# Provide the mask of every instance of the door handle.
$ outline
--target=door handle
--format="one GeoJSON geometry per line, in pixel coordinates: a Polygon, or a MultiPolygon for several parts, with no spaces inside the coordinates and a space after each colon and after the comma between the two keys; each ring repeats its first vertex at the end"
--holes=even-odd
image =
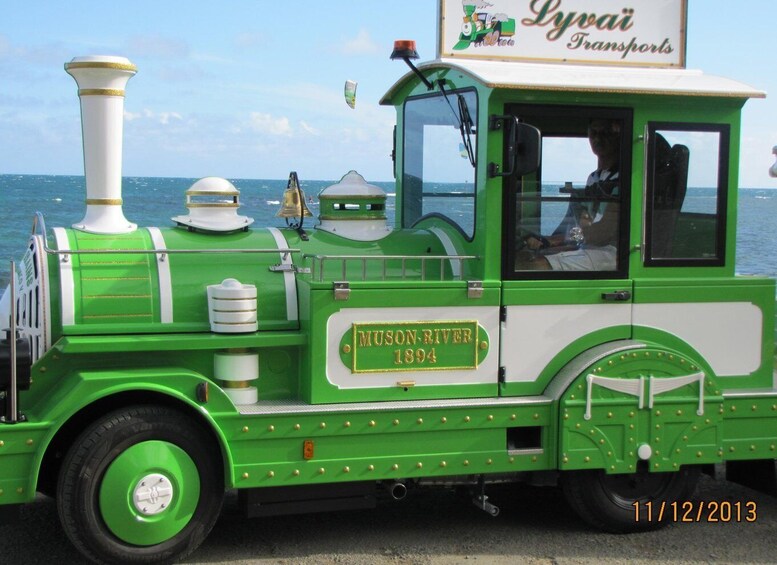
{"type": "Polygon", "coordinates": [[[631,299],[631,292],[627,290],[619,290],[614,292],[608,293],[602,293],[602,299],[608,301],[627,301],[631,299]]]}

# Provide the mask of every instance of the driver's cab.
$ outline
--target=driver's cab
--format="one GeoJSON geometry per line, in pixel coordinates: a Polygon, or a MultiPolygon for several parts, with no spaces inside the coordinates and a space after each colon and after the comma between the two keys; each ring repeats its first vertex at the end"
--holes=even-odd
{"type": "Polygon", "coordinates": [[[439,235],[449,254],[476,256],[460,276],[500,290],[500,395],[539,395],[569,361],[605,343],[635,339],[666,343],[709,360],[710,370],[736,388],[771,383],[771,338],[773,331],[774,286],[771,280],[734,276],[740,109],[747,99],[764,94],[737,82],[682,69],[548,65],[520,62],[461,58],[443,58],[420,65],[393,86],[381,103],[397,106],[395,165],[397,180],[397,228],[430,229],[439,235]]]}

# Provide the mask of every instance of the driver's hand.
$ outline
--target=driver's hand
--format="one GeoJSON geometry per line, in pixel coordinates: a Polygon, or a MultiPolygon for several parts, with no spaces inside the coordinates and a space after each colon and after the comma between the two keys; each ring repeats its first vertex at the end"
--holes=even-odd
{"type": "Polygon", "coordinates": [[[542,241],[530,235],[526,240],[526,246],[530,249],[534,251],[541,249],[543,245],[542,241]]]}

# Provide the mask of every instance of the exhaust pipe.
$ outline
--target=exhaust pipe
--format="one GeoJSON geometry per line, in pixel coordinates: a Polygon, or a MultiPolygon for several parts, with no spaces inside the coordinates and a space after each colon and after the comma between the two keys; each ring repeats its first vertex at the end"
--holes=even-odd
{"type": "Polygon", "coordinates": [[[111,56],[88,56],[75,58],[65,65],[66,72],[72,76],[78,85],[81,109],[86,190],[86,213],[80,223],[73,224],[73,228],[89,233],[104,234],[119,234],[133,232],[138,227],[126,219],[123,214],[121,182],[124,97],[126,83],[138,70],[127,58],[111,56]]]}
{"type": "Polygon", "coordinates": [[[402,500],[406,497],[407,493],[407,488],[405,484],[397,481],[387,486],[388,491],[394,500],[402,500]]]}

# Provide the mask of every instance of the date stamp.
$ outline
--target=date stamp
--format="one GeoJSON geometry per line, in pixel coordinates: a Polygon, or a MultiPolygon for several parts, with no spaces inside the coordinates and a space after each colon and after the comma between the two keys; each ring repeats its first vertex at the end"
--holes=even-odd
{"type": "Polygon", "coordinates": [[[753,501],[700,501],[675,501],[671,502],[635,501],[632,505],[634,509],[634,518],[636,522],[661,522],[666,520],[681,523],[728,523],[755,522],[757,518],[757,504],[753,501]]]}

